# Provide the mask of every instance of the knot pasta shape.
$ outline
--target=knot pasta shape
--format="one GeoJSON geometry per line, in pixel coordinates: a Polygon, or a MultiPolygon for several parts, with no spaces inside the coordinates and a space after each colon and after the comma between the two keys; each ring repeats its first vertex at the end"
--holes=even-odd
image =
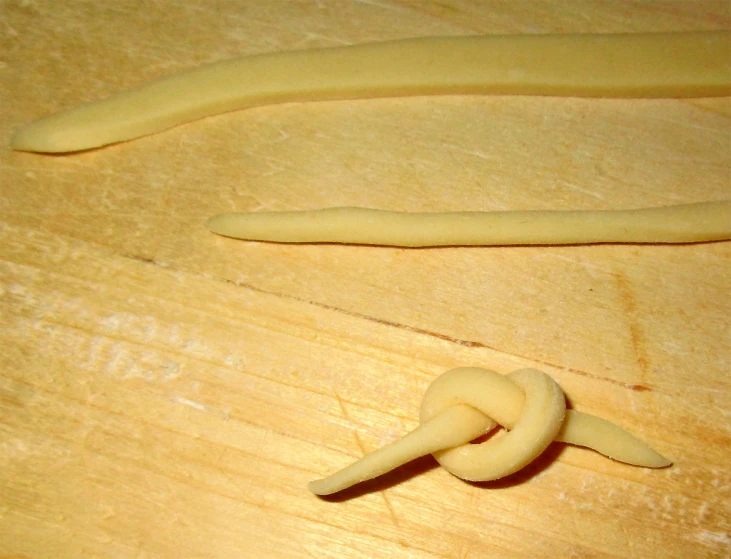
{"type": "Polygon", "coordinates": [[[554,441],[569,443],[590,448],[616,460],[639,466],[657,468],[667,466],[671,463],[627,431],[610,422],[588,414],[566,409],[564,394],[558,384],[547,374],[533,369],[522,369],[505,376],[481,368],[458,368],[444,373],[429,386],[422,401],[419,427],[401,439],[367,455],[353,464],[326,478],[311,482],[308,488],[317,495],[332,494],[364,481],[374,478],[423,455],[433,454],[442,467],[457,477],[471,481],[485,481],[498,479],[516,472],[534,460],[554,441]],[[503,436],[491,438],[479,444],[468,444],[473,440],[493,430],[499,423],[510,431],[503,436]]]}

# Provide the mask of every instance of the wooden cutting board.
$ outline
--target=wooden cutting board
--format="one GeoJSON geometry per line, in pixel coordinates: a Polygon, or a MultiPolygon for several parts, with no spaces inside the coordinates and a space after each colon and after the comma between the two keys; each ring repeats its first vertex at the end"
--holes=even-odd
{"type": "Polygon", "coordinates": [[[7,142],[15,129],[44,114],[206,62],[248,54],[430,35],[731,29],[728,1],[413,2],[379,1],[106,2],[10,0],[0,4],[0,328],[0,558],[334,557],[463,558],[504,557],[726,557],[729,553],[731,244],[405,249],[343,246],[294,246],[241,242],[212,236],[202,226],[208,216],[224,211],[311,208],[352,205],[401,210],[625,208],[731,198],[731,103],[730,98],[694,100],[596,100],[465,96],[295,104],[259,108],[200,121],[154,136],[86,153],[58,156],[12,153],[7,142]],[[450,476],[428,456],[346,495],[324,500],[309,494],[306,482],[330,473],[415,428],[422,392],[440,372],[469,364],[504,372],[524,367],[540,368],[559,380],[573,408],[601,415],[633,431],[675,463],[662,471],[632,468],[583,449],[554,445],[530,468],[504,481],[473,485],[450,476]]]}

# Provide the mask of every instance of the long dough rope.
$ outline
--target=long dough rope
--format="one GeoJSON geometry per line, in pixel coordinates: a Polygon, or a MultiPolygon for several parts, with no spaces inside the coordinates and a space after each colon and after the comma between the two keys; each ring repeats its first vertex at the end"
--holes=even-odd
{"type": "Polygon", "coordinates": [[[306,211],[242,213],[222,214],[209,219],[207,226],[213,233],[241,239],[297,243],[328,242],[412,247],[435,246],[569,244],[588,243],[681,243],[731,239],[731,200],[632,210],[582,211],[525,211],[410,213],[348,207],[306,211]]]}
{"type": "Polygon", "coordinates": [[[483,94],[606,97],[694,97],[731,95],[731,31],[673,33],[481,36],[421,38],[334,48],[277,53],[247,57],[208,65],[156,81],[102,101],[87,104],[43,118],[18,131],[12,142],[13,149],[38,152],[66,152],[84,150],[156,133],[189,121],[246,107],[283,102],[441,94],[483,94]]]}
{"type": "Polygon", "coordinates": [[[369,454],[353,464],[326,478],[310,482],[309,489],[315,494],[328,495],[381,475],[420,456],[433,454],[442,467],[456,476],[469,481],[485,481],[498,479],[516,472],[535,460],[553,440],[588,447],[616,460],[643,467],[658,468],[672,464],[628,432],[610,422],[588,414],[566,409],[565,398],[561,389],[551,377],[534,369],[518,370],[506,376],[480,368],[458,368],[444,373],[429,386],[422,401],[419,427],[401,439],[369,454]],[[499,423],[510,430],[506,435],[475,444],[469,442],[493,430],[499,423]]]}

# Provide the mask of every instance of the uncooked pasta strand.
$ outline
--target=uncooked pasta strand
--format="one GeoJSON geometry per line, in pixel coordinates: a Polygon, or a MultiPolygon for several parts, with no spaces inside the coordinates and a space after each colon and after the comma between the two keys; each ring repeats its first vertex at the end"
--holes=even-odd
{"type": "Polygon", "coordinates": [[[332,48],[264,54],[210,64],[158,80],[101,101],[86,104],[41,119],[20,130],[12,141],[13,149],[38,152],[66,152],[84,150],[152,134],[192,120],[252,106],[286,102],[421,95],[460,94],[540,95],[596,97],[691,97],[731,95],[731,69],[729,65],[730,31],[672,33],[475,36],[421,38],[332,48]]]}
{"type": "Polygon", "coordinates": [[[419,427],[401,439],[373,452],[329,477],[311,482],[308,488],[318,495],[332,494],[369,479],[373,479],[415,458],[431,453],[451,473],[466,480],[481,481],[497,479],[518,471],[540,455],[552,441],[561,441],[594,449],[614,459],[634,465],[655,468],[667,466],[671,463],[634,436],[611,422],[588,414],[565,409],[565,398],[559,386],[547,374],[531,369],[516,371],[506,376],[480,368],[458,368],[444,373],[429,386],[422,402],[419,427]],[[496,424],[494,420],[511,430],[508,434],[479,444],[466,443],[492,430],[496,424]]]}
{"type": "Polygon", "coordinates": [[[344,243],[412,247],[435,246],[573,244],[594,243],[685,243],[731,239],[731,200],[640,209],[592,211],[514,211],[409,213],[350,207],[328,208],[319,210],[220,214],[210,219],[206,226],[215,233],[240,239],[294,243],[344,243]]]}
{"type": "Polygon", "coordinates": [[[494,428],[496,423],[477,410],[467,405],[457,405],[451,407],[428,422],[423,424],[397,441],[372,452],[340,471],[325,479],[313,481],[309,485],[310,491],[321,495],[334,493],[361,482],[378,477],[419,457],[448,448],[465,444],[494,428]]]}
{"type": "Polygon", "coordinates": [[[669,465],[668,461],[639,440],[634,435],[605,419],[574,410],[567,410],[567,415],[561,430],[557,436],[556,441],[564,442],[593,449],[610,458],[636,466],[651,467],[663,467],[669,465]]]}

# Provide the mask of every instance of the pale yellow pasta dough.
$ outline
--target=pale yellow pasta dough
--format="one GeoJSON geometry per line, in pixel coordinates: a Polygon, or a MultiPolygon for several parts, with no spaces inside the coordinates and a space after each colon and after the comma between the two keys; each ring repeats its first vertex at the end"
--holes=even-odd
{"type": "Polygon", "coordinates": [[[267,212],[221,214],[210,219],[206,226],[215,233],[240,239],[297,243],[312,243],[321,242],[384,245],[411,247],[434,246],[567,244],[588,243],[681,243],[731,239],[731,200],[630,210],[582,211],[523,211],[411,213],[349,207],[331,208],[308,211],[267,212]]]}
{"type": "Polygon", "coordinates": [[[692,97],[731,95],[730,32],[724,31],[679,33],[476,36],[420,38],[333,48],[265,54],[211,64],[153,82],[101,101],[90,103],[43,118],[18,131],[12,142],[13,149],[40,152],[65,152],[89,149],[162,131],[185,122],[220,113],[259,105],[287,102],[395,96],[453,94],[484,94],[606,97],[692,97]]]}
{"type": "Polygon", "coordinates": [[[308,488],[317,495],[328,495],[381,475],[420,456],[432,454],[445,469],[459,478],[474,481],[494,480],[514,473],[533,461],[555,440],[591,448],[616,460],[639,466],[655,468],[669,466],[670,462],[627,431],[610,422],[591,415],[566,409],[564,394],[556,382],[545,373],[532,369],[518,370],[506,376],[481,368],[458,368],[444,373],[429,386],[422,401],[419,427],[401,439],[365,456],[356,462],[329,477],[311,482],[308,488]],[[475,445],[469,442],[493,430],[499,424],[510,430],[507,434],[475,445]]]}

